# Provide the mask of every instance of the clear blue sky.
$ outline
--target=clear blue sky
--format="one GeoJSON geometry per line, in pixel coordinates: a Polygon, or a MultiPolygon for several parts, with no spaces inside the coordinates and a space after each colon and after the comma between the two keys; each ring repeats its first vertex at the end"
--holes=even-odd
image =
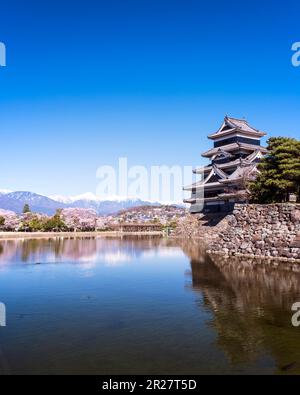
{"type": "Polygon", "coordinates": [[[205,136],[216,129],[226,114],[236,117],[246,117],[250,123],[272,135],[284,135],[300,138],[300,69],[291,65],[291,44],[300,40],[300,1],[241,1],[159,0],[132,0],[16,1],[12,0],[0,4],[0,40],[7,46],[7,68],[0,68],[0,187],[16,190],[29,190],[46,194],[75,194],[95,190],[97,183],[95,173],[98,166],[108,164],[115,165],[119,157],[127,156],[131,165],[198,165],[205,162],[199,155],[211,145],[205,136]]]}

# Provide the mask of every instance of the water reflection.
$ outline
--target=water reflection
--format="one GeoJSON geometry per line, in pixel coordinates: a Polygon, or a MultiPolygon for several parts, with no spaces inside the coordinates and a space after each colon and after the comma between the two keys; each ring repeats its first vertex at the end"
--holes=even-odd
{"type": "Polygon", "coordinates": [[[169,257],[182,254],[180,247],[167,248],[166,243],[158,236],[139,236],[125,236],[121,238],[91,237],[80,237],[76,238],[72,237],[67,238],[63,237],[31,239],[21,239],[0,241],[0,267],[8,264],[20,262],[25,263],[55,263],[70,261],[78,263],[103,261],[110,265],[117,265],[123,262],[128,262],[143,255],[143,257],[164,256],[169,257]]]}
{"type": "Polygon", "coordinates": [[[265,365],[272,368],[272,359],[274,364],[274,370],[278,372],[289,370],[294,373],[300,373],[300,329],[291,326],[291,305],[300,299],[300,266],[283,262],[238,258],[208,257],[197,244],[189,243],[182,246],[183,250],[191,258],[192,289],[203,297],[199,303],[199,309],[207,309],[213,313],[212,318],[208,325],[216,331],[218,335],[217,344],[226,354],[232,364],[237,365],[256,361],[260,358],[265,358],[265,365]],[[269,356],[271,361],[267,361],[269,356]]]}
{"type": "MultiPolygon", "coordinates": [[[[298,265],[238,258],[225,259],[207,256],[199,242],[185,242],[157,237],[126,237],[120,238],[53,238],[0,241],[0,280],[1,298],[7,305],[9,326],[0,332],[0,346],[11,373],[123,374],[280,373],[300,374],[300,329],[291,326],[291,305],[300,300],[300,269],[298,265]]],[[[3,369],[0,357],[0,374],[3,369]]]]}

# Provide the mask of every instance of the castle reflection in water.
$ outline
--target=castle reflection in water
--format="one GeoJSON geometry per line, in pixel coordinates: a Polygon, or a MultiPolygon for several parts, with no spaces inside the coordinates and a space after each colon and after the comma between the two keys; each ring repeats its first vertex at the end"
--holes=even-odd
{"type": "Polygon", "coordinates": [[[181,246],[191,261],[191,275],[192,279],[191,288],[200,295],[198,301],[201,309],[205,308],[212,313],[211,319],[207,324],[217,332],[218,346],[223,349],[232,364],[239,364],[253,362],[262,357],[268,355],[277,362],[274,368],[278,373],[290,370],[294,373],[300,373],[300,329],[292,326],[291,321],[292,314],[291,307],[295,302],[300,301],[300,265],[290,264],[283,262],[260,260],[237,257],[225,258],[218,256],[207,256],[201,247],[196,243],[185,243],[181,246]]]}

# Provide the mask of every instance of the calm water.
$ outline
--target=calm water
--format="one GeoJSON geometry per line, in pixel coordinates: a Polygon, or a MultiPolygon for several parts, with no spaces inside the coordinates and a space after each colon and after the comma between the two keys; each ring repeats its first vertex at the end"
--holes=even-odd
{"type": "Polygon", "coordinates": [[[125,238],[121,239],[99,238],[80,239],[55,239],[0,241],[0,301],[7,305],[7,327],[0,327],[0,373],[23,374],[136,374],[174,374],[231,373],[300,374],[300,329],[291,326],[291,305],[300,300],[300,272],[285,269],[286,264],[275,268],[270,264],[247,260],[213,261],[202,253],[200,246],[168,241],[158,238],[125,238]]]}

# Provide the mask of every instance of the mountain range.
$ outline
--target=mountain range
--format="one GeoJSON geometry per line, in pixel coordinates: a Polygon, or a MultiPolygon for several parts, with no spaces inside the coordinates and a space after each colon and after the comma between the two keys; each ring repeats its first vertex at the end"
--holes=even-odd
{"type": "Polygon", "coordinates": [[[112,197],[111,199],[103,200],[91,193],[71,197],[57,196],[57,195],[49,197],[34,193],[25,191],[19,191],[13,192],[6,190],[0,190],[0,208],[13,211],[19,214],[21,213],[25,204],[28,204],[33,212],[36,212],[49,215],[53,215],[57,209],[70,208],[84,208],[93,209],[100,215],[114,214],[123,209],[148,205],[156,206],[161,204],[157,202],[144,201],[140,199],[112,197]]]}

